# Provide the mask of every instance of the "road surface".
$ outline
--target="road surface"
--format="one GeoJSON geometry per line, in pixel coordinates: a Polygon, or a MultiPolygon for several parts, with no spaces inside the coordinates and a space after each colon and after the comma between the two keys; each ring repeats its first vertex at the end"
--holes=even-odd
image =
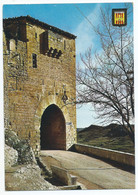
{"type": "Polygon", "coordinates": [[[78,177],[78,181],[83,184],[86,188],[87,189],[134,189],[135,187],[135,175],[132,173],[122,170],[111,165],[101,160],[97,159],[81,154],[75,152],[56,150],[42,150],[40,154],[40,156],[44,164],[50,169],[50,166],[53,165],[60,167],[61,167],[67,170],[72,174],[77,176],[78,177]]]}

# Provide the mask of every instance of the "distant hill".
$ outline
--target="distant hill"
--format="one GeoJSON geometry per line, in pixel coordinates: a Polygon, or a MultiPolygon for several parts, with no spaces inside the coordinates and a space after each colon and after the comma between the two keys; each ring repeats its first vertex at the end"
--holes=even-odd
{"type": "Polygon", "coordinates": [[[81,131],[85,128],[77,128],[77,132],[81,131]]]}
{"type": "Polygon", "coordinates": [[[134,153],[134,147],[132,142],[129,137],[126,133],[123,127],[123,126],[116,124],[111,124],[107,126],[103,126],[91,125],[89,127],[79,130],[77,134],[78,139],[78,143],[79,143],[96,146],[116,150],[132,153],[134,153]]]}

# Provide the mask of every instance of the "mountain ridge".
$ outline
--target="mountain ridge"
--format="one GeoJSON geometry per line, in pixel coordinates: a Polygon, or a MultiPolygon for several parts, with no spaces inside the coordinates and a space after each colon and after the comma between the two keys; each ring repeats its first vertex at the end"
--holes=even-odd
{"type": "Polygon", "coordinates": [[[122,125],[112,123],[106,126],[92,125],[90,125],[90,126],[78,131],[77,134],[78,139],[78,143],[79,143],[96,146],[116,150],[132,153],[134,153],[134,146],[131,140],[124,129],[122,125]]]}

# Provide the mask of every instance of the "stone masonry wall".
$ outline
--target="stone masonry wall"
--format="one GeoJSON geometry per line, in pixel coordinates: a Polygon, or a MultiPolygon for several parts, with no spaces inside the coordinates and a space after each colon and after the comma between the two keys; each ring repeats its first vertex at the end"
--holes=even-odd
{"type": "MultiPolygon", "coordinates": [[[[37,155],[40,149],[40,131],[41,117],[44,111],[49,105],[54,104],[58,106],[62,111],[65,118],[66,124],[66,149],[67,149],[76,142],[76,107],[73,103],[76,98],[75,80],[76,80],[75,73],[75,40],[64,36],[62,36],[62,43],[58,44],[58,42],[56,39],[51,41],[54,41],[54,48],[57,44],[58,51],[60,49],[60,45],[62,45],[62,53],[59,59],[53,57],[46,54],[41,53],[41,42],[40,38],[42,33],[46,31],[46,30],[37,25],[33,25],[27,21],[25,30],[26,34],[27,41],[19,41],[15,43],[14,39],[10,41],[11,52],[10,50],[9,55],[8,64],[5,59],[4,63],[6,78],[4,85],[6,86],[8,82],[8,123],[12,129],[16,132],[18,136],[22,138],[29,139],[32,147],[37,155]],[[37,68],[33,68],[33,61],[32,54],[37,54],[37,68]],[[65,90],[68,98],[65,105],[62,99],[65,90]]],[[[56,33],[54,35],[56,38],[56,33]]],[[[7,94],[4,95],[7,97],[7,94]]]]}

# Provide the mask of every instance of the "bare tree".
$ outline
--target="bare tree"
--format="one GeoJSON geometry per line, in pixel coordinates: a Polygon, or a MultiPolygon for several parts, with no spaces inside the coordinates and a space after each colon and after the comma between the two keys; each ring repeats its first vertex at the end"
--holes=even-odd
{"type": "Polygon", "coordinates": [[[91,103],[98,114],[98,117],[103,120],[107,123],[112,122],[116,122],[122,124],[127,133],[130,137],[134,143],[134,128],[131,124],[134,118],[134,70],[133,47],[133,40],[132,27],[128,25],[124,27],[116,27],[112,26],[111,11],[110,9],[106,10],[101,10],[101,18],[100,27],[95,28],[101,44],[101,49],[99,53],[95,53],[93,56],[90,48],[86,51],[85,55],[81,55],[81,63],[78,68],[77,73],[77,103],[91,103]]]}

